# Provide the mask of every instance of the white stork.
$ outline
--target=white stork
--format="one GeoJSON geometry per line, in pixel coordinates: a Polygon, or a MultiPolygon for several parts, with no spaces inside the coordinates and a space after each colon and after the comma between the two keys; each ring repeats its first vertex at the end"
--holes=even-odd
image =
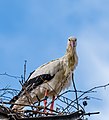
{"type": "MultiPolygon", "coordinates": [[[[36,102],[39,97],[40,101],[45,96],[52,98],[52,103],[50,107],[51,110],[53,110],[55,96],[59,95],[60,92],[66,88],[68,88],[71,84],[71,77],[74,70],[78,62],[78,59],[76,51],[77,39],[74,37],[69,37],[68,39],[68,43],[65,55],[64,56],[60,58],[47,63],[41,66],[31,73],[29,77],[25,83],[24,84],[22,89],[19,94],[12,99],[11,102],[14,102],[18,104],[30,104],[27,102],[29,102],[27,98],[27,95],[29,95],[28,97],[31,98],[31,102],[34,103],[36,102]]],[[[17,105],[12,105],[11,108],[17,110],[19,110],[23,108],[23,106],[17,105]]],[[[44,105],[46,108],[47,102],[47,100],[44,100],[44,105]]]]}

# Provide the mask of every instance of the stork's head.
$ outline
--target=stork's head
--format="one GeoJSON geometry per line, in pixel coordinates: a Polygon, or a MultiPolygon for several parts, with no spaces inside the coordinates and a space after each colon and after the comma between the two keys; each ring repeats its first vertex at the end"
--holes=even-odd
{"type": "Polygon", "coordinates": [[[71,36],[71,37],[68,38],[68,41],[66,53],[68,56],[68,54],[73,55],[76,51],[77,42],[77,38],[71,36]]]}
{"type": "Polygon", "coordinates": [[[71,37],[68,38],[68,47],[71,47],[72,49],[76,47],[77,43],[77,38],[71,36],[71,37]]]}
{"type": "Polygon", "coordinates": [[[77,38],[71,36],[71,37],[68,38],[67,53],[73,54],[75,52],[77,43],[77,38]]]}

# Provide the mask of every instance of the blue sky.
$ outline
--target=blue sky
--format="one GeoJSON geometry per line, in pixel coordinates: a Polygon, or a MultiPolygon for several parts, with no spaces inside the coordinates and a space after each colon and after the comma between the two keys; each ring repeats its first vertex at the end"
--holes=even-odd
{"type": "MultiPolygon", "coordinates": [[[[0,67],[0,73],[6,72],[12,75],[22,76],[23,72],[23,68],[24,60],[27,59],[27,77],[29,73],[44,63],[49,61],[60,57],[64,55],[66,48],[67,39],[69,36],[73,36],[77,37],[78,41],[77,52],[78,52],[79,62],[77,69],[75,71],[75,76],[76,84],[78,89],[86,90],[95,86],[106,84],[109,82],[109,61],[108,63],[109,57],[109,32],[108,34],[109,28],[109,0],[45,0],[47,1],[41,0],[1,0],[0,3],[0,67]]],[[[100,89],[97,94],[95,94],[96,97],[100,97],[103,101],[98,101],[94,100],[90,101],[87,110],[90,111],[101,111],[101,114],[96,116],[90,117],[90,120],[97,119],[101,119],[108,120],[109,116],[108,114],[109,112],[108,108],[109,104],[109,99],[108,94],[109,88],[105,89],[100,89]]],[[[18,80],[4,76],[0,76],[0,88],[5,87],[7,84],[13,88],[21,89],[18,80]]]]}

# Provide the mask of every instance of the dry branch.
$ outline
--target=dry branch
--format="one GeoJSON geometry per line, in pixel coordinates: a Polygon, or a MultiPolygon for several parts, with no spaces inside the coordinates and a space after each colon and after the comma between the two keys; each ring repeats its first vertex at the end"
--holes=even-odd
{"type": "Polygon", "coordinates": [[[106,88],[108,85],[109,87],[109,83],[107,84],[95,87],[92,88],[88,90],[83,93],[77,98],[70,103],[69,106],[68,106],[65,108],[64,109],[62,112],[63,112],[73,103],[78,99],[79,100],[83,95],[92,91],[96,89],[102,88],[106,88]]]}

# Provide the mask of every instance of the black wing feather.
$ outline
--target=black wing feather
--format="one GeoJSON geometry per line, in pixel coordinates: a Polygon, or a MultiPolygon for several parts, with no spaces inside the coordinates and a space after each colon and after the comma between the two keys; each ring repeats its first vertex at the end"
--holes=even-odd
{"type": "Polygon", "coordinates": [[[26,82],[25,82],[24,86],[28,92],[29,92],[35,88],[40,85],[44,82],[45,82],[45,80],[49,81],[56,75],[51,76],[50,74],[44,74],[40,75],[34,78],[29,80],[26,82]]]}

